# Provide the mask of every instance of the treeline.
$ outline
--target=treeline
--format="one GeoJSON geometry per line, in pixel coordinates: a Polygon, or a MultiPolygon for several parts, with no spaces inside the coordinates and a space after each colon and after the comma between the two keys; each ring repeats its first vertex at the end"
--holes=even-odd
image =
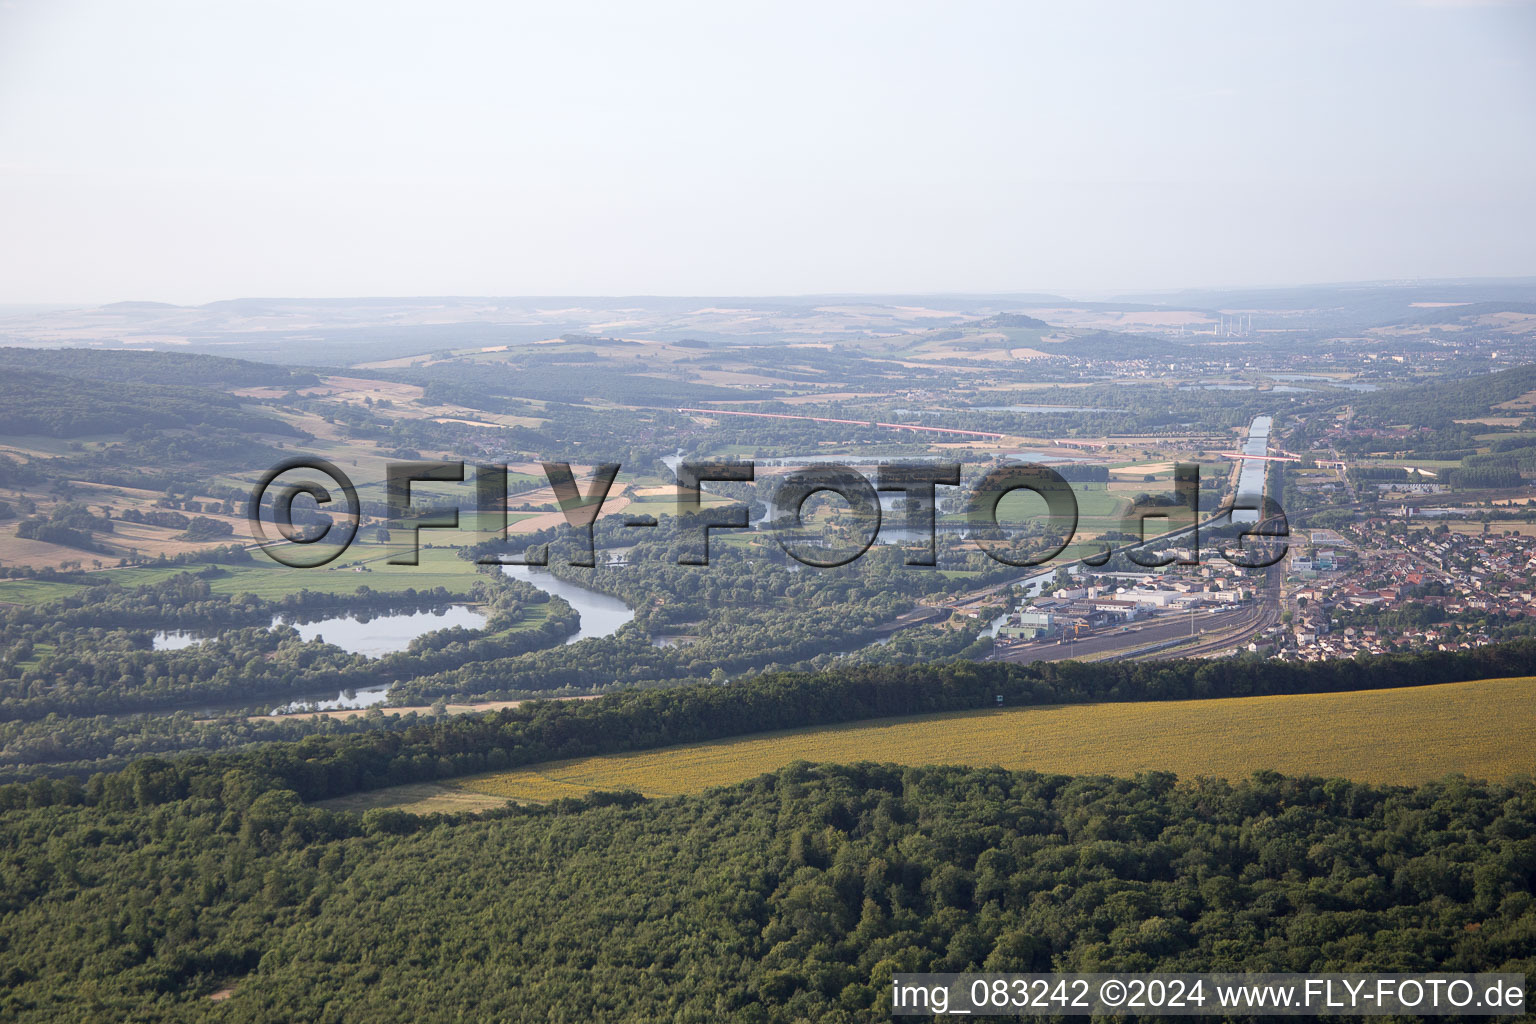
{"type": "Polygon", "coordinates": [[[35,636],[56,628],[216,630],[228,626],[263,624],[280,615],[290,617],[338,611],[397,611],[446,606],[460,599],[442,587],[420,590],[376,591],[363,584],[350,594],[302,589],[271,600],[248,593],[236,595],[213,593],[209,580],[218,576],[205,570],[199,574],[185,573],[134,588],[111,582],[89,587],[42,605],[8,609],[0,623],[0,636],[12,636],[20,630],[35,636]]]}
{"type": "Polygon", "coordinates": [[[1109,482],[1109,466],[1101,464],[1072,464],[1052,464],[1048,467],[1068,482],[1109,482]]]}
{"type": "Polygon", "coordinates": [[[0,375],[0,433],[41,435],[68,438],[90,435],[212,426],[256,433],[298,436],[297,430],[283,421],[245,411],[234,397],[203,388],[124,381],[108,381],[34,370],[12,369],[0,375]]]}
{"type": "Polygon", "coordinates": [[[1444,477],[1456,490],[1520,487],[1525,477],[1536,476],[1536,447],[1527,438],[1508,438],[1495,441],[1490,447],[1490,452],[1483,454],[1468,454],[1461,459],[1461,465],[1445,472],[1444,477]]]}
{"type": "Polygon", "coordinates": [[[371,440],[382,448],[474,452],[487,461],[564,460],[587,463],[618,462],[630,473],[659,469],[658,459],[674,452],[682,438],[696,432],[689,420],[669,407],[645,409],[604,409],[550,402],[534,406],[515,398],[502,398],[488,393],[476,401],[464,385],[435,382],[426,385],[426,400],[539,420],[539,425],[487,426],[404,417],[390,419],[364,407],[332,403],[306,403],[312,410],[344,426],[350,437],[371,440]]]}
{"type": "MultiPolygon", "coordinates": [[[[198,570],[199,575],[212,576],[225,574],[217,565],[244,565],[254,560],[249,548],[237,542],[215,547],[182,551],[172,555],[163,552],[153,558],[146,556],[126,556],[119,559],[119,566],[136,565],[158,567],[204,565],[204,569],[198,570]]],[[[81,581],[91,585],[97,578],[88,576],[81,581]]]]}
{"type": "Polygon", "coordinates": [[[59,802],[127,808],[196,796],[227,771],[238,771],[260,787],[292,790],[308,801],[384,786],[433,780],[539,762],[656,747],[807,726],[970,709],[1110,701],[1177,700],[1376,689],[1536,674],[1536,640],[1520,640],[1458,652],[1428,652],[1310,663],[1250,659],[1113,663],[950,663],[938,665],[857,667],[814,673],[774,673],[723,686],[689,686],[619,693],[591,701],[538,701],[502,711],[458,717],[397,732],[364,734],[343,739],[312,737],[293,744],[274,744],[242,754],[139,760],[121,773],[0,788],[0,808],[59,802]]]}
{"type": "Polygon", "coordinates": [[[23,539],[31,539],[96,552],[107,552],[112,550],[93,536],[97,533],[112,533],[114,528],[110,517],[93,515],[84,505],[63,502],[46,515],[36,515],[23,520],[17,527],[17,536],[23,539]]]}
{"type": "Polygon", "coordinates": [[[535,396],[542,401],[577,404],[599,399],[614,403],[667,408],[695,404],[701,401],[740,399],[741,393],[734,389],[695,382],[687,383],[649,375],[653,368],[638,359],[633,372],[615,364],[608,353],[593,353],[568,342],[557,345],[529,346],[508,354],[506,372],[488,376],[484,363],[476,360],[458,359],[393,372],[394,377],[424,386],[445,385],[468,407],[500,411],[500,399],[535,396]]]}
{"type": "Polygon", "coordinates": [[[1437,429],[1452,429],[1458,419],[1465,420],[1489,414],[1495,405],[1514,400],[1536,389],[1536,365],[1526,365],[1492,373],[1458,379],[1439,379],[1405,388],[1350,397],[1357,415],[1374,417],[1385,422],[1437,429]]]}
{"type": "Polygon", "coordinates": [[[1349,477],[1355,482],[1391,482],[1418,481],[1420,477],[1419,471],[1398,467],[1351,466],[1348,470],[1349,477]]]}
{"type": "Polygon", "coordinates": [[[192,711],[128,715],[49,716],[44,719],[0,721],[0,783],[25,782],[39,777],[66,775],[84,778],[94,773],[120,770],[140,756],[239,750],[265,743],[297,740],[313,734],[340,735],[382,729],[404,729],[417,724],[417,713],[387,714],[375,708],[357,716],[289,715],[257,716],[244,711],[216,716],[192,711]]]}
{"type": "Polygon", "coordinates": [[[117,382],[122,381],[166,385],[232,387],[272,386],[302,387],[318,383],[318,378],[312,373],[294,370],[274,364],[193,353],[69,347],[44,349],[0,346],[0,367],[8,371],[33,370],[117,382]]]}
{"type": "Polygon", "coordinates": [[[1512,466],[1485,465],[1474,468],[1452,468],[1442,472],[1442,478],[1453,490],[1495,489],[1517,488],[1523,485],[1523,479],[1519,469],[1512,466]]]}

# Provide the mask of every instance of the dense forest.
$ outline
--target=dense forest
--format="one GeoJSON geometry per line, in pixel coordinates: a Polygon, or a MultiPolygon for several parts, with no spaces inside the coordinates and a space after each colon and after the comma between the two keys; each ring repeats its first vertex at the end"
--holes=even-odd
{"type": "Polygon", "coordinates": [[[775,774],[694,797],[652,802],[620,793],[465,818],[370,811],[360,816],[305,806],[291,790],[261,790],[240,772],[204,771],[190,795],[134,810],[82,805],[13,809],[3,814],[8,843],[0,854],[0,1015],[7,1019],[421,1021],[503,1018],[560,1021],[872,1021],[889,1019],[889,979],[895,971],[1249,970],[1278,971],[1535,971],[1536,791],[1528,781],[1502,787],[1456,780],[1409,789],[1264,775],[1236,785],[1151,774],[1131,780],[1062,777],[984,769],[790,766],[775,774]]]}
{"type": "Polygon", "coordinates": [[[1437,380],[1401,389],[1359,397],[1354,404],[1357,413],[1381,418],[1385,421],[1434,428],[1450,428],[1456,419],[1464,419],[1487,414],[1497,404],[1512,401],[1536,389],[1536,363],[1458,380],[1437,380]]]}
{"type": "Polygon", "coordinates": [[[0,366],[7,370],[42,370],[57,374],[108,381],[187,386],[232,387],[278,386],[303,387],[319,381],[313,373],[272,364],[186,352],[68,347],[51,349],[4,347],[0,349],[0,366]]]}

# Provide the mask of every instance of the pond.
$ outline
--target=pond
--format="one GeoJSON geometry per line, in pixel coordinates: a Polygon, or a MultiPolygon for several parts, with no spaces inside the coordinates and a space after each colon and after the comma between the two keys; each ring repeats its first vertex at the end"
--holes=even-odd
{"type": "Polygon", "coordinates": [[[1313,382],[1333,387],[1362,392],[1373,392],[1379,390],[1379,385],[1373,383],[1354,380],[1345,380],[1317,374],[1295,373],[1270,373],[1265,375],[1275,380],[1298,382],[1313,382]]]}
{"type": "Polygon", "coordinates": [[[487,621],[485,615],[465,605],[454,605],[446,608],[409,613],[369,616],[364,612],[303,622],[289,622],[305,641],[323,640],[349,652],[374,657],[407,649],[412,640],[427,633],[443,629],[458,627],[474,630],[483,629],[487,621]]]}
{"type": "Polygon", "coordinates": [[[152,649],[158,651],[167,651],[180,650],[198,643],[207,638],[190,631],[182,630],[162,631],[155,633],[152,639],[152,649]]]}
{"type": "MultiPolygon", "coordinates": [[[[321,639],[351,653],[374,657],[407,649],[412,640],[427,633],[446,628],[461,627],[477,630],[485,626],[486,616],[466,605],[454,605],[444,608],[408,613],[371,614],[367,612],[357,612],[300,622],[290,621],[291,617],[277,616],[272,621],[272,627],[284,623],[292,626],[306,642],[321,639]]],[[[195,631],[178,630],[157,632],[153,638],[153,650],[164,651],[184,649],[209,638],[209,634],[195,631]]]]}
{"type": "Polygon", "coordinates": [[[654,635],[650,641],[652,646],[662,649],[685,646],[696,642],[701,638],[697,635],[689,634],[670,634],[666,635],[654,635]]]}
{"type": "Polygon", "coordinates": [[[341,691],[332,697],[303,698],[272,709],[270,713],[274,715],[287,714],[309,711],[323,711],[361,709],[383,704],[387,698],[390,684],[341,691]]]}
{"type": "Polygon", "coordinates": [[[1100,407],[1039,405],[1019,404],[1017,405],[985,406],[971,406],[970,410],[983,411],[1000,411],[1043,414],[1081,413],[1085,412],[1102,413],[1115,413],[1128,411],[1120,408],[1100,407]]]}

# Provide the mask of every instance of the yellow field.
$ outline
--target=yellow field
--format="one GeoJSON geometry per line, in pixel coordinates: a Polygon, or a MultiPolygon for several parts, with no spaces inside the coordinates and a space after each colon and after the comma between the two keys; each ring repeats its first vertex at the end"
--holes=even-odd
{"type": "Polygon", "coordinates": [[[543,801],[595,790],[633,789],[653,797],[692,793],[776,770],[791,761],[990,765],[1061,773],[1129,775],[1150,769],[1239,779],[1264,768],[1294,775],[1342,776],[1374,783],[1415,783],[1454,773],[1496,779],[1536,771],[1536,678],[1517,678],[1351,693],[991,710],[873,721],[544,764],[514,771],[465,778],[446,784],[456,790],[518,800],[543,801]]]}
{"type": "Polygon", "coordinates": [[[450,813],[485,810],[506,805],[506,800],[465,790],[456,790],[430,783],[416,783],[357,793],[317,802],[318,806],[333,810],[361,812],[377,807],[386,807],[406,811],[413,814],[450,813]]]}
{"type": "MultiPolygon", "coordinates": [[[[1536,535],[1536,523],[1517,521],[1493,521],[1488,524],[1488,531],[1495,535],[1510,531],[1526,536],[1536,535]]],[[[1484,525],[1481,521],[1473,522],[1452,520],[1447,523],[1450,532],[1459,534],[1482,535],[1484,525]]]]}

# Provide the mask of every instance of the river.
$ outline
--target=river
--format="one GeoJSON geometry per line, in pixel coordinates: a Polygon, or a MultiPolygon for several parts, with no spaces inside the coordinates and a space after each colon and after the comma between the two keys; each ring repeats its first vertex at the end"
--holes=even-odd
{"type": "Polygon", "coordinates": [[[502,568],[509,577],[522,580],[549,594],[566,600],[580,615],[580,628],[566,642],[571,643],[590,638],[609,636],[634,618],[636,611],[621,600],[555,576],[545,569],[521,565],[509,565],[502,568]]]}

